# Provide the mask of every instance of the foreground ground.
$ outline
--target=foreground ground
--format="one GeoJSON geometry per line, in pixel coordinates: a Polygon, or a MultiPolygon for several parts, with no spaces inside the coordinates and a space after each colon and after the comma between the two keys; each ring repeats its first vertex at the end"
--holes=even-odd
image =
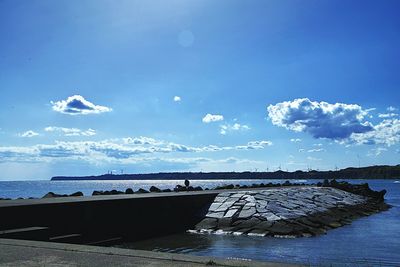
{"type": "Polygon", "coordinates": [[[66,266],[164,266],[255,266],[265,266],[269,267],[282,266],[296,266],[294,265],[278,263],[259,262],[242,259],[219,259],[208,257],[204,257],[167,253],[113,248],[55,243],[34,241],[4,239],[0,239],[0,266],[41,266],[45,267],[66,266]]]}

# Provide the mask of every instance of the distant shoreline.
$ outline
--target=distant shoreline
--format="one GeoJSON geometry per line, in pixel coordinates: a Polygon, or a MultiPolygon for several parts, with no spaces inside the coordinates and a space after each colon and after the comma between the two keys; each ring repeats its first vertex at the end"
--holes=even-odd
{"type": "Polygon", "coordinates": [[[313,170],[307,171],[301,171],[287,172],[283,171],[267,172],[182,172],[150,173],[144,174],[108,174],[88,176],[55,176],[50,179],[53,181],[81,180],[183,180],[187,179],[192,180],[222,180],[226,179],[233,180],[247,180],[270,179],[285,179],[289,180],[298,179],[400,179],[400,164],[393,166],[384,165],[378,166],[373,166],[357,168],[348,168],[335,171],[317,171],[313,170]]]}

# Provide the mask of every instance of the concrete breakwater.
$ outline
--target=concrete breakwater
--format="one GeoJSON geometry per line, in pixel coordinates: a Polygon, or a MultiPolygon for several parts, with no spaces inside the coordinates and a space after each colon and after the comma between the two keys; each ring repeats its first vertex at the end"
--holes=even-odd
{"type": "Polygon", "coordinates": [[[114,195],[85,197],[55,197],[39,199],[25,199],[0,201],[0,238],[8,238],[47,241],[80,244],[97,244],[105,245],[122,241],[133,241],[184,231],[192,227],[203,218],[209,206],[219,192],[204,192],[158,193],[114,195]]]}
{"type": "Polygon", "coordinates": [[[246,188],[238,188],[233,185],[223,186],[216,190],[191,191],[189,184],[180,187],[174,192],[158,192],[161,190],[151,190],[155,193],[128,192],[112,195],[99,195],[88,197],[79,196],[63,197],[51,194],[41,199],[0,200],[0,238],[10,238],[84,244],[99,244],[106,245],[111,243],[128,242],[185,231],[192,228],[196,232],[225,233],[254,235],[293,236],[307,236],[321,234],[332,228],[341,226],[360,216],[368,215],[388,207],[382,199],[386,191],[374,192],[366,185],[354,185],[327,181],[319,186],[292,186],[286,183],[281,187],[256,184],[246,188]],[[341,187],[336,189],[330,187],[341,187]]]}
{"type": "Polygon", "coordinates": [[[292,237],[308,237],[326,233],[327,230],[349,224],[353,219],[387,209],[388,205],[383,202],[383,196],[376,198],[353,194],[342,190],[330,187],[292,187],[276,189],[256,190],[237,192],[224,192],[219,194],[211,205],[205,218],[189,232],[200,233],[231,234],[238,235],[245,234],[259,236],[292,237]]]}

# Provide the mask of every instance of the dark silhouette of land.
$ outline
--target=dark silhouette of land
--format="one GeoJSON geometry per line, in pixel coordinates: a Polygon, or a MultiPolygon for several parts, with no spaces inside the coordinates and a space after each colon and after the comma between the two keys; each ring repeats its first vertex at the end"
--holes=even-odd
{"type": "Polygon", "coordinates": [[[55,176],[50,179],[54,181],[61,180],[186,180],[211,180],[234,179],[240,180],[247,179],[322,179],[395,179],[400,178],[400,164],[393,166],[382,165],[380,166],[373,166],[357,168],[352,167],[334,171],[318,171],[314,170],[308,171],[302,171],[300,170],[292,172],[279,171],[271,172],[252,172],[248,171],[244,172],[177,172],[159,173],[137,174],[106,174],[95,176],[55,176]]]}

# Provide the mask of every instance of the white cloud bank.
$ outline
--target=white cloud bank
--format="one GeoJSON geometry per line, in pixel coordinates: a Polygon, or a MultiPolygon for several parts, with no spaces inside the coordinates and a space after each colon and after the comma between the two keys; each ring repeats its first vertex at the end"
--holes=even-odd
{"type": "Polygon", "coordinates": [[[109,112],[113,110],[108,107],[93,104],[85,99],[80,95],[74,95],[69,97],[65,100],[56,101],[56,102],[51,101],[52,106],[53,110],[64,114],[75,115],[100,114],[98,113],[109,112]]]}
{"type": "Polygon", "coordinates": [[[353,133],[350,137],[350,141],[359,144],[365,144],[374,145],[376,144],[390,146],[400,143],[400,119],[387,119],[374,126],[372,130],[368,132],[364,133],[353,133]]]}
{"type": "Polygon", "coordinates": [[[216,115],[208,113],[209,114],[207,114],[203,117],[202,121],[205,123],[215,122],[224,120],[224,119],[223,115],[216,115]]]}
{"type": "Polygon", "coordinates": [[[245,131],[250,130],[250,127],[248,125],[244,125],[237,123],[232,124],[234,125],[228,124],[224,124],[220,126],[220,134],[225,135],[229,132],[234,131],[245,131]]]}
{"type": "MultiPolygon", "coordinates": [[[[297,132],[306,132],[310,134],[315,138],[327,138],[345,144],[377,144],[391,146],[400,143],[400,120],[394,118],[386,119],[375,125],[366,120],[371,109],[363,109],[360,105],[339,103],[332,104],[325,102],[319,102],[311,101],[307,98],[291,100],[267,106],[268,115],[274,125],[288,129],[297,132]]],[[[388,110],[393,111],[396,109],[390,106],[388,110]]]]}
{"type": "Polygon", "coordinates": [[[40,134],[31,130],[29,130],[25,132],[18,135],[18,136],[26,138],[30,138],[36,136],[37,136],[40,134]]]}
{"type": "Polygon", "coordinates": [[[307,132],[316,138],[326,138],[338,140],[347,138],[353,133],[363,133],[372,130],[372,126],[367,122],[363,121],[368,112],[362,109],[359,105],[338,103],[332,104],[325,102],[319,102],[311,101],[307,98],[302,98],[291,101],[287,101],[268,106],[268,115],[274,125],[298,132],[307,132]]]}
{"type": "Polygon", "coordinates": [[[65,136],[91,136],[96,135],[96,131],[90,128],[87,130],[83,130],[76,128],[68,128],[62,127],[50,126],[43,129],[47,132],[56,132],[61,133],[65,136]]]}
{"type": "Polygon", "coordinates": [[[200,147],[196,147],[158,140],[147,137],[127,137],[129,138],[113,139],[98,141],[77,141],[73,142],[61,141],[57,141],[53,144],[38,144],[33,146],[17,147],[19,146],[8,147],[0,146],[0,162],[12,161],[19,162],[38,162],[42,161],[46,162],[56,160],[82,160],[99,164],[103,162],[124,162],[138,160],[137,156],[166,154],[171,153],[189,153],[212,152],[234,150],[244,150],[263,149],[272,145],[271,141],[264,140],[258,141],[251,141],[244,145],[230,146],[219,146],[211,145],[200,147]]]}
{"type": "Polygon", "coordinates": [[[377,116],[380,118],[387,118],[396,117],[400,115],[396,113],[381,113],[377,116]]]}

